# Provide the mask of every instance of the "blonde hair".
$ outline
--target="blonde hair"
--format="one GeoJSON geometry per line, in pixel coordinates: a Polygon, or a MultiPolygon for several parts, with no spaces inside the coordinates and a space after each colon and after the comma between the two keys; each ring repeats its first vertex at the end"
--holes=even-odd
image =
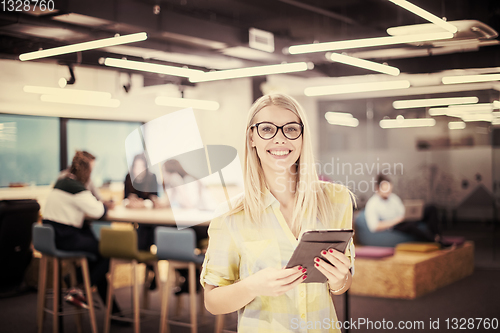
{"type": "Polygon", "coordinates": [[[233,209],[226,214],[228,216],[244,210],[246,214],[252,221],[257,223],[261,222],[261,214],[264,210],[264,197],[266,193],[267,186],[264,173],[256,149],[252,148],[250,138],[252,121],[257,113],[264,108],[273,105],[286,109],[294,113],[303,124],[302,147],[299,158],[297,161],[295,197],[291,227],[292,231],[296,236],[301,232],[303,219],[313,227],[317,217],[323,224],[334,217],[334,208],[325,191],[324,183],[319,181],[314,162],[311,135],[305,113],[299,103],[292,97],[282,94],[268,94],[255,101],[249,111],[245,136],[244,177],[245,194],[240,201],[235,203],[233,209]]]}

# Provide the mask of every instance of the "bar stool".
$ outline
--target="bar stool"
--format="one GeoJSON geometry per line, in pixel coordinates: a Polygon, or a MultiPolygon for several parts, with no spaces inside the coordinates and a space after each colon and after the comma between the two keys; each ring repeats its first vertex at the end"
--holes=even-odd
{"type": "Polygon", "coordinates": [[[137,265],[140,263],[147,263],[153,265],[157,278],[159,274],[157,262],[157,257],[149,251],[138,251],[137,233],[135,229],[123,229],[101,228],[99,249],[102,256],[110,258],[110,268],[108,276],[108,292],[107,299],[108,305],[106,315],[104,332],[109,333],[110,327],[110,322],[111,318],[118,320],[124,320],[124,318],[111,315],[112,307],[112,299],[114,291],[113,280],[117,264],[124,261],[132,263],[133,271],[133,312],[134,332],[140,333],[139,279],[137,265]]]}
{"type": "MultiPolygon", "coordinates": [[[[39,333],[43,332],[44,313],[48,312],[53,314],[53,333],[59,332],[59,324],[62,324],[62,316],[66,314],[62,312],[60,288],[61,263],[66,260],[79,261],[81,264],[84,283],[89,309],[85,310],[73,311],[72,313],[77,314],[77,323],[81,324],[80,314],[84,311],[88,311],[89,313],[91,328],[93,333],[97,333],[97,328],[95,316],[88,264],[87,259],[94,260],[96,259],[95,255],[91,253],[80,251],[64,251],[56,249],[55,242],[55,233],[52,225],[33,224],[33,243],[36,250],[42,253],[42,257],[40,262],[37,313],[37,324],[39,333]],[[47,265],[48,259],[52,259],[53,263],[53,291],[54,295],[53,306],[53,310],[51,311],[45,307],[46,293],[47,265]]],[[[72,276],[73,283],[76,283],[75,273],[73,272],[72,276]]],[[[77,330],[81,330],[80,324],[77,330]]]]}
{"type": "Polygon", "coordinates": [[[189,228],[181,230],[169,227],[157,227],[155,231],[155,243],[157,247],[157,256],[159,260],[168,260],[169,264],[169,271],[167,279],[164,283],[161,307],[161,317],[160,332],[164,333],[168,332],[168,299],[171,288],[170,277],[173,276],[175,268],[188,268],[189,293],[190,299],[191,333],[197,333],[196,289],[196,266],[202,264],[204,259],[204,255],[195,253],[196,248],[195,243],[195,232],[189,228]]]}

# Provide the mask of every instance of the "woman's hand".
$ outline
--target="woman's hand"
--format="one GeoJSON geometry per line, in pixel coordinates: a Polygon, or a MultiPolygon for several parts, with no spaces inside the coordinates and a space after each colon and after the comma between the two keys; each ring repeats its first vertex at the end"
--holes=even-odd
{"type": "Polygon", "coordinates": [[[306,269],[300,266],[294,266],[296,267],[285,269],[279,269],[268,267],[242,280],[249,292],[254,298],[258,296],[278,296],[293,288],[302,282],[306,277],[306,269]]]}
{"type": "Polygon", "coordinates": [[[350,260],[345,254],[333,249],[323,250],[318,257],[315,258],[315,267],[322,273],[327,277],[330,288],[332,290],[344,291],[348,289],[350,285],[350,270],[349,272],[350,260]],[[333,266],[325,261],[326,258],[333,266]]]}

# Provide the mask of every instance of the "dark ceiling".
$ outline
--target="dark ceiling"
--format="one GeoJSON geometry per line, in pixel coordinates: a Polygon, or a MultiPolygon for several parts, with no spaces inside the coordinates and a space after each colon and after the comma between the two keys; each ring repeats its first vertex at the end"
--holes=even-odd
{"type": "MultiPolygon", "coordinates": [[[[386,0],[207,0],[54,0],[56,12],[40,15],[6,11],[0,12],[0,58],[15,59],[22,53],[96,39],[110,37],[117,33],[126,34],[144,31],[148,32],[148,41],[126,45],[134,47],[186,55],[194,55],[226,61],[228,64],[237,59],[242,66],[250,66],[307,60],[315,63],[315,70],[301,75],[314,76],[340,76],[366,74],[371,72],[344,65],[328,62],[322,53],[303,55],[284,55],[282,49],[290,45],[361,38],[387,36],[386,28],[396,26],[429,23],[386,0]],[[256,28],[271,32],[275,35],[275,52],[259,60],[240,59],[224,54],[225,50],[238,46],[248,47],[248,28],[256,28]],[[155,6],[159,6],[159,13],[155,13],[155,6]]],[[[393,59],[376,58],[375,61],[384,62],[397,67],[404,73],[426,73],[458,68],[473,68],[500,66],[500,45],[483,46],[473,52],[461,52],[420,57],[404,56],[393,59]]],[[[471,19],[483,22],[495,30],[500,32],[500,0],[412,0],[413,3],[449,21],[471,19]]],[[[115,50],[88,51],[45,59],[39,61],[101,66],[98,61],[100,57],[125,57],[135,60],[145,60],[139,55],[115,50]]],[[[160,60],[153,57],[147,61],[179,66],[180,62],[160,60]]],[[[208,65],[190,66],[205,70],[220,69],[208,65]]],[[[420,47],[408,45],[409,49],[420,47]]]]}

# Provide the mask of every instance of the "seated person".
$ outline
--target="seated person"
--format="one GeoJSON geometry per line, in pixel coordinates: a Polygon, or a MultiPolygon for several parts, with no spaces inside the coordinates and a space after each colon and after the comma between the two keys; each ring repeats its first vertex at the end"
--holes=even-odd
{"type": "MultiPolygon", "coordinates": [[[[128,208],[133,208],[137,209],[153,207],[153,204],[157,199],[158,194],[157,189],[158,185],[156,175],[150,172],[147,167],[147,161],[144,154],[139,154],[134,157],[130,171],[126,176],[124,183],[124,205],[128,208]]],[[[149,251],[154,242],[154,225],[140,225],[137,230],[138,246],[139,250],[149,251]]],[[[156,289],[156,280],[154,277],[150,284],[150,289],[152,290],[156,289]]],[[[147,265],[148,274],[154,274],[153,266],[147,265]]]]}
{"type": "MultiPolygon", "coordinates": [[[[96,286],[103,303],[107,301],[107,284],[106,274],[109,268],[109,259],[102,257],[99,252],[99,243],[89,226],[83,223],[86,216],[96,219],[103,218],[107,210],[106,206],[95,198],[93,194],[85,186],[89,181],[92,168],[91,159],[81,151],[77,151],[73,159],[69,172],[65,177],[58,180],[47,198],[43,214],[43,223],[52,225],[55,232],[55,241],[57,249],[68,251],[84,251],[96,255],[97,261],[89,260],[89,265],[91,284],[96,286]]],[[[119,314],[120,310],[114,299],[112,313],[119,314]]]]}
{"type": "MultiPolygon", "coordinates": [[[[424,215],[422,221],[404,221],[405,213],[405,208],[402,201],[396,194],[392,193],[392,184],[387,176],[381,174],[377,176],[376,185],[376,192],[368,201],[365,208],[364,215],[367,227],[372,234],[384,232],[388,239],[387,242],[390,243],[391,233],[395,235],[406,234],[406,239],[402,237],[400,242],[415,240],[413,241],[426,241],[431,242],[440,241],[438,226],[437,211],[435,207],[431,206],[427,206],[424,211],[424,215]]],[[[384,244],[387,246],[394,246],[397,244],[384,244]]]]}
{"type": "MultiPolygon", "coordinates": [[[[108,209],[112,209],[114,206],[114,204],[112,200],[106,201],[103,200],[99,190],[94,184],[90,178],[89,179],[86,184],[84,184],[86,189],[89,190],[96,199],[104,203],[108,209]]],[[[94,168],[96,157],[90,153],[86,151],[81,151],[81,153],[84,156],[89,159],[91,166],[92,170],[94,168]]],[[[69,168],[63,170],[59,173],[58,180],[62,179],[66,177],[70,174],[70,167],[67,167],[69,168]]]]}
{"type": "Polygon", "coordinates": [[[153,198],[156,198],[158,194],[157,189],[158,185],[156,175],[150,172],[147,167],[147,161],[144,154],[139,154],[134,157],[130,171],[126,176],[124,183],[124,198],[127,200],[123,201],[127,208],[142,208],[151,207],[153,198]]]}

